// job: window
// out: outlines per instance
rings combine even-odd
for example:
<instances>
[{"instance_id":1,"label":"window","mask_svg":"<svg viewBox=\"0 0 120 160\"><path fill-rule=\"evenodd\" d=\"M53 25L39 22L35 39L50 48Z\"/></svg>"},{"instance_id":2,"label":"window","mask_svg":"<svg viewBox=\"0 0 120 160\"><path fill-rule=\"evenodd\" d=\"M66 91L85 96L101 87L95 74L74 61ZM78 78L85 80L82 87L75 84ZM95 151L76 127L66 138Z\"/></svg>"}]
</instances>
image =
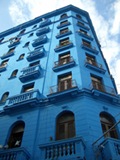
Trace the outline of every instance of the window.
<instances>
[{"instance_id":1,"label":"window","mask_svg":"<svg viewBox=\"0 0 120 160\"><path fill-rule=\"evenodd\" d=\"M84 23L83 23L79 21L76 23L81 26L85 26Z\"/></svg>"},{"instance_id":2,"label":"window","mask_svg":"<svg viewBox=\"0 0 120 160\"><path fill-rule=\"evenodd\" d=\"M0 68L5 67L6 67L7 64L9 60L8 59L6 60L1 62Z\"/></svg>"},{"instance_id":3,"label":"window","mask_svg":"<svg viewBox=\"0 0 120 160\"><path fill-rule=\"evenodd\" d=\"M7 53L8 54L10 54L14 52L15 48L14 46L12 49L11 47Z\"/></svg>"},{"instance_id":4,"label":"window","mask_svg":"<svg viewBox=\"0 0 120 160\"><path fill-rule=\"evenodd\" d=\"M104 92L105 90L103 85L102 78L93 76L91 76L92 84L93 88Z\"/></svg>"},{"instance_id":5,"label":"window","mask_svg":"<svg viewBox=\"0 0 120 160\"><path fill-rule=\"evenodd\" d=\"M66 74L68 75L60 75L58 78L58 91L62 91L72 88L72 77L71 73Z\"/></svg>"},{"instance_id":6,"label":"window","mask_svg":"<svg viewBox=\"0 0 120 160\"><path fill-rule=\"evenodd\" d=\"M76 16L78 19L82 19L81 15L76 14Z\"/></svg>"},{"instance_id":7,"label":"window","mask_svg":"<svg viewBox=\"0 0 120 160\"><path fill-rule=\"evenodd\" d=\"M59 65L63 65L69 63L70 61L70 52L67 52L67 53L59 55Z\"/></svg>"},{"instance_id":8,"label":"window","mask_svg":"<svg viewBox=\"0 0 120 160\"><path fill-rule=\"evenodd\" d=\"M87 31L80 29L79 32L83 34L88 35L87 32Z\"/></svg>"},{"instance_id":9,"label":"window","mask_svg":"<svg viewBox=\"0 0 120 160\"><path fill-rule=\"evenodd\" d=\"M21 35L25 33L26 29L24 29L20 31L19 35Z\"/></svg>"},{"instance_id":10,"label":"window","mask_svg":"<svg viewBox=\"0 0 120 160\"><path fill-rule=\"evenodd\" d=\"M59 43L60 47L70 44L69 38L67 38L60 40Z\"/></svg>"},{"instance_id":11,"label":"window","mask_svg":"<svg viewBox=\"0 0 120 160\"><path fill-rule=\"evenodd\" d=\"M35 25L31 28L33 29L37 27L37 25Z\"/></svg>"},{"instance_id":12,"label":"window","mask_svg":"<svg viewBox=\"0 0 120 160\"><path fill-rule=\"evenodd\" d=\"M58 116L57 120L56 139L58 140L70 138L75 137L75 129L74 114L71 112L66 112L64 113L59 116Z\"/></svg>"},{"instance_id":13,"label":"window","mask_svg":"<svg viewBox=\"0 0 120 160\"><path fill-rule=\"evenodd\" d=\"M26 42L24 46L23 45L23 49L24 47L28 47L30 42Z\"/></svg>"},{"instance_id":14,"label":"window","mask_svg":"<svg viewBox=\"0 0 120 160\"><path fill-rule=\"evenodd\" d=\"M109 115L105 113L101 113L100 116L101 125L103 133L103 134L111 128L114 124L113 118ZM109 131L109 132L104 135L105 137L118 138L117 132L115 126L114 128Z\"/></svg>"},{"instance_id":15,"label":"window","mask_svg":"<svg viewBox=\"0 0 120 160\"><path fill-rule=\"evenodd\" d=\"M13 71L10 77L11 78L17 77L16 76L18 72L17 68L16 70Z\"/></svg>"},{"instance_id":16,"label":"window","mask_svg":"<svg viewBox=\"0 0 120 160\"><path fill-rule=\"evenodd\" d=\"M11 132L8 142L8 148L13 148L20 147L22 142L23 135L25 126L25 123L24 122L20 122L15 125L14 126L11 131Z\"/></svg>"},{"instance_id":17,"label":"window","mask_svg":"<svg viewBox=\"0 0 120 160\"><path fill-rule=\"evenodd\" d=\"M87 63L88 63L94 66L98 66L97 65L95 57L87 54L86 57Z\"/></svg>"},{"instance_id":18,"label":"window","mask_svg":"<svg viewBox=\"0 0 120 160\"><path fill-rule=\"evenodd\" d=\"M60 25L63 25L68 24L68 20L67 20L60 22Z\"/></svg>"},{"instance_id":19,"label":"window","mask_svg":"<svg viewBox=\"0 0 120 160\"><path fill-rule=\"evenodd\" d=\"M30 37L34 35L34 33L30 33L28 37Z\"/></svg>"},{"instance_id":20,"label":"window","mask_svg":"<svg viewBox=\"0 0 120 160\"><path fill-rule=\"evenodd\" d=\"M32 84L28 84L24 86L23 85L22 92L28 92L33 90L34 88L34 83L30 83Z\"/></svg>"},{"instance_id":21,"label":"window","mask_svg":"<svg viewBox=\"0 0 120 160\"><path fill-rule=\"evenodd\" d=\"M35 66L40 64L40 61L37 61L29 64L30 67Z\"/></svg>"},{"instance_id":22,"label":"window","mask_svg":"<svg viewBox=\"0 0 120 160\"><path fill-rule=\"evenodd\" d=\"M67 28L63 28L65 29L60 30L60 35L68 32L70 30Z\"/></svg>"},{"instance_id":23,"label":"window","mask_svg":"<svg viewBox=\"0 0 120 160\"><path fill-rule=\"evenodd\" d=\"M0 44L4 39L5 38L0 38Z\"/></svg>"},{"instance_id":24,"label":"window","mask_svg":"<svg viewBox=\"0 0 120 160\"><path fill-rule=\"evenodd\" d=\"M61 15L60 18L60 19L67 18L68 17L66 13L65 13Z\"/></svg>"},{"instance_id":25,"label":"window","mask_svg":"<svg viewBox=\"0 0 120 160\"><path fill-rule=\"evenodd\" d=\"M24 59L25 54L24 53L20 55L17 61Z\"/></svg>"},{"instance_id":26,"label":"window","mask_svg":"<svg viewBox=\"0 0 120 160\"><path fill-rule=\"evenodd\" d=\"M2 96L0 103L1 101L1 103L5 103L7 98L8 98L9 94L9 92L5 92Z\"/></svg>"},{"instance_id":27,"label":"window","mask_svg":"<svg viewBox=\"0 0 120 160\"><path fill-rule=\"evenodd\" d=\"M91 43L90 42L83 39L82 38L82 42L84 46L91 48Z\"/></svg>"}]
</instances>

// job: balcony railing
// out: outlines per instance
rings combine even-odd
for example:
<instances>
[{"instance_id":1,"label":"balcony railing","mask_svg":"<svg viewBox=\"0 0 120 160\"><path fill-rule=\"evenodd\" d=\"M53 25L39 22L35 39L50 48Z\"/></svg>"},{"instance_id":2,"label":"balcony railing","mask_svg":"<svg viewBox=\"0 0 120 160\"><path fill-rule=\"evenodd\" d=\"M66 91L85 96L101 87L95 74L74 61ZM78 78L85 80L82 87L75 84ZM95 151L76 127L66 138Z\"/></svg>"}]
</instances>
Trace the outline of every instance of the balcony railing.
<instances>
[{"instance_id":1,"label":"balcony railing","mask_svg":"<svg viewBox=\"0 0 120 160\"><path fill-rule=\"evenodd\" d=\"M43 35L41 36L35 40L32 44L33 47L36 47L47 42L47 36L45 35Z\"/></svg>"},{"instance_id":2,"label":"balcony railing","mask_svg":"<svg viewBox=\"0 0 120 160\"><path fill-rule=\"evenodd\" d=\"M36 65L34 66L30 67L32 66L23 69L21 72L22 72L22 75L18 78L22 81L20 82L23 82L31 80L38 78L41 74L41 69L40 65Z\"/></svg>"},{"instance_id":3,"label":"balcony railing","mask_svg":"<svg viewBox=\"0 0 120 160\"><path fill-rule=\"evenodd\" d=\"M40 26L38 27L43 27L47 25L51 24L51 20L49 19L45 19L40 22Z\"/></svg>"},{"instance_id":4,"label":"balcony railing","mask_svg":"<svg viewBox=\"0 0 120 160\"><path fill-rule=\"evenodd\" d=\"M100 155L102 159L109 160L119 160L120 158L120 140L111 138L107 138L99 145L98 150L99 148L99 153L100 153L102 154L98 154Z\"/></svg>"},{"instance_id":5,"label":"balcony railing","mask_svg":"<svg viewBox=\"0 0 120 160\"><path fill-rule=\"evenodd\" d=\"M20 44L20 39L18 37L15 41L15 39L11 41L9 45L7 46L10 48L15 46L19 44Z\"/></svg>"},{"instance_id":6,"label":"balcony railing","mask_svg":"<svg viewBox=\"0 0 120 160\"><path fill-rule=\"evenodd\" d=\"M101 73L105 73L106 72L104 68L103 70L102 64L96 62L92 60L86 59L85 62L85 66L96 71L100 72Z\"/></svg>"},{"instance_id":7,"label":"balcony railing","mask_svg":"<svg viewBox=\"0 0 120 160\"><path fill-rule=\"evenodd\" d=\"M115 89L111 87L103 85L102 83L96 81L92 81L92 84L90 85L91 87L90 88L94 90L98 90L98 91L106 93L112 95L116 95Z\"/></svg>"},{"instance_id":8,"label":"balcony railing","mask_svg":"<svg viewBox=\"0 0 120 160\"><path fill-rule=\"evenodd\" d=\"M70 57L68 57L64 59L62 59L58 61L54 62L54 66L53 69L54 71L58 71L64 69L69 68L75 65L75 61L72 56Z\"/></svg>"},{"instance_id":9,"label":"balcony railing","mask_svg":"<svg viewBox=\"0 0 120 160\"><path fill-rule=\"evenodd\" d=\"M87 34L89 33L83 32L79 30L78 33L82 36L91 40L92 40L94 39L90 36L92 35Z\"/></svg>"},{"instance_id":10,"label":"balcony railing","mask_svg":"<svg viewBox=\"0 0 120 160\"><path fill-rule=\"evenodd\" d=\"M77 25L82 28L87 30L91 29L83 23L82 22L78 22Z\"/></svg>"},{"instance_id":11,"label":"balcony railing","mask_svg":"<svg viewBox=\"0 0 120 160\"><path fill-rule=\"evenodd\" d=\"M66 41L65 43L60 44L57 46L56 47L54 50L57 51L55 52L61 51L65 49L71 48L73 45L74 44L70 41Z\"/></svg>"},{"instance_id":12,"label":"balcony railing","mask_svg":"<svg viewBox=\"0 0 120 160\"><path fill-rule=\"evenodd\" d=\"M72 33L72 31L68 30L66 30L57 34L56 38L60 38L64 36L68 35Z\"/></svg>"},{"instance_id":13,"label":"balcony railing","mask_svg":"<svg viewBox=\"0 0 120 160\"><path fill-rule=\"evenodd\" d=\"M8 52L2 55L1 58L2 59L4 59L14 55L14 51L9 51L11 52Z\"/></svg>"},{"instance_id":14,"label":"balcony railing","mask_svg":"<svg viewBox=\"0 0 120 160\"><path fill-rule=\"evenodd\" d=\"M5 110L11 107L22 106L24 105L22 104L27 104L31 102L35 102L33 103L37 102L41 95L40 94L39 90L31 90L33 91L24 92L18 95L13 96L8 98L7 100L7 104L6 105Z\"/></svg>"},{"instance_id":15,"label":"balcony railing","mask_svg":"<svg viewBox=\"0 0 120 160\"><path fill-rule=\"evenodd\" d=\"M41 35L49 32L50 28L49 27L45 27L43 28L38 30L36 33L37 36L41 36Z\"/></svg>"},{"instance_id":16,"label":"balcony railing","mask_svg":"<svg viewBox=\"0 0 120 160\"><path fill-rule=\"evenodd\" d=\"M83 46L81 47L96 54L98 54L98 52L96 48L90 44L85 43L83 42L81 46Z\"/></svg>"},{"instance_id":17,"label":"balcony railing","mask_svg":"<svg viewBox=\"0 0 120 160\"><path fill-rule=\"evenodd\" d=\"M19 147L21 148L7 149L1 149L0 152L0 160L30 160L30 156L31 157L27 150L24 148Z\"/></svg>"},{"instance_id":18,"label":"balcony railing","mask_svg":"<svg viewBox=\"0 0 120 160\"><path fill-rule=\"evenodd\" d=\"M45 52L45 51L44 47L40 47L42 48L39 48L33 51L28 53L30 55L27 56L27 60L30 61L40 58L42 58L44 56Z\"/></svg>"},{"instance_id":19,"label":"balcony railing","mask_svg":"<svg viewBox=\"0 0 120 160\"><path fill-rule=\"evenodd\" d=\"M51 143L40 145L40 149L42 150L44 157L45 160L60 159L58 160L69 159L81 159L81 160L85 158L85 144L82 138L83 137L76 137L74 138L67 139L63 140L55 141L52 142L51 140Z\"/></svg>"}]
</instances>

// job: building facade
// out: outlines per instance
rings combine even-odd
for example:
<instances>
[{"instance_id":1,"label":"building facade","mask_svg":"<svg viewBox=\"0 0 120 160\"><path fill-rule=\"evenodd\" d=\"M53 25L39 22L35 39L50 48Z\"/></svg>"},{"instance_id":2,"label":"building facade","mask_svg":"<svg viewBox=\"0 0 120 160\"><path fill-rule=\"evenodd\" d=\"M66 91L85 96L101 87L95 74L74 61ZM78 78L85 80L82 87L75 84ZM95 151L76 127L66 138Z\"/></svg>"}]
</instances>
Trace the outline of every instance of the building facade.
<instances>
[{"instance_id":1,"label":"building facade","mask_svg":"<svg viewBox=\"0 0 120 160\"><path fill-rule=\"evenodd\" d=\"M108 66L104 57L92 23L88 13L72 5L67 6L38 17L30 21L17 26L6 31L0 34L0 160L120 160L120 140L119 111L120 103L114 80L109 71Z\"/></svg>"}]
</instances>

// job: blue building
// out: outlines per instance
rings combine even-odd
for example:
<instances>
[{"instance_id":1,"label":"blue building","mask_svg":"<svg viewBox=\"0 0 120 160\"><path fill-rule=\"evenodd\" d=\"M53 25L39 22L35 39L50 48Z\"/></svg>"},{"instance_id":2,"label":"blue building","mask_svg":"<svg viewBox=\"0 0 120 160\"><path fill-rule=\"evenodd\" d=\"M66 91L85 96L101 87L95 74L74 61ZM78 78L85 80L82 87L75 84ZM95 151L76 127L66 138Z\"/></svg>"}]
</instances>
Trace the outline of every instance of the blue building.
<instances>
[{"instance_id":1,"label":"blue building","mask_svg":"<svg viewBox=\"0 0 120 160\"><path fill-rule=\"evenodd\" d=\"M64 7L38 17L30 21L17 26L6 31L0 34L0 160L120 160L120 139L119 113L120 101L114 80L109 71L108 66L101 50L101 48L89 15L87 12L69 4L68 6Z\"/></svg>"}]
</instances>

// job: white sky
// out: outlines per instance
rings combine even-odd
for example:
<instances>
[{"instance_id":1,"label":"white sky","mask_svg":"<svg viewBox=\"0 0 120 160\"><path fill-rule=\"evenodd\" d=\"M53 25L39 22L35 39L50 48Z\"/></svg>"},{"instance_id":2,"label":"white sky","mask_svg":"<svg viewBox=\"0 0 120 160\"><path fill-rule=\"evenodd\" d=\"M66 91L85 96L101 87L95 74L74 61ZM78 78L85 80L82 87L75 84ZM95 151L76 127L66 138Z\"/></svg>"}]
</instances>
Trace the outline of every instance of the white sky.
<instances>
[{"instance_id":1,"label":"white sky","mask_svg":"<svg viewBox=\"0 0 120 160\"><path fill-rule=\"evenodd\" d=\"M3 31L7 29L12 27L39 16L43 14L70 4L74 5L80 8L89 12L94 27L101 45L104 57L106 59L110 69L110 71L114 78L117 86L118 91L120 94L120 40L120 0L68 0L0 0L0 16L1 22L5 22L0 24L0 31Z\"/></svg>"}]
</instances>

